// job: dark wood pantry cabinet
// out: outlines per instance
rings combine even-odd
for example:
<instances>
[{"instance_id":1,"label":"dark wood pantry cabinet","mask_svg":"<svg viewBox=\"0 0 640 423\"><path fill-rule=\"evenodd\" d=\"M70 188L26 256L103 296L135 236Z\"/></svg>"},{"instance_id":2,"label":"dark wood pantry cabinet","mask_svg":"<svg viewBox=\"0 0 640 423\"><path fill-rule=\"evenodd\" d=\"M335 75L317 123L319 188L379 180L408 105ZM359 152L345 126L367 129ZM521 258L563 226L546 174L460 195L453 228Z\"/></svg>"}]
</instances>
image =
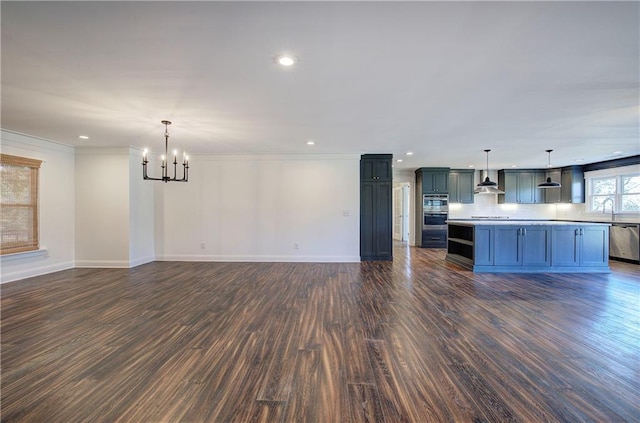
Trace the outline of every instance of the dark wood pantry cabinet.
<instances>
[{"instance_id":1,"label":"dark wood pantry cabinet","mask_svg":"<svg viewBox=\"0 0 640 423\"><path fill-rule=\"evenodd\" d=\"M388 261L392 260L392 160L392 154L367 154L361 156L360 167L360 253L361 261L370 261L381 260Z\"/></svg>"}]
</instances>

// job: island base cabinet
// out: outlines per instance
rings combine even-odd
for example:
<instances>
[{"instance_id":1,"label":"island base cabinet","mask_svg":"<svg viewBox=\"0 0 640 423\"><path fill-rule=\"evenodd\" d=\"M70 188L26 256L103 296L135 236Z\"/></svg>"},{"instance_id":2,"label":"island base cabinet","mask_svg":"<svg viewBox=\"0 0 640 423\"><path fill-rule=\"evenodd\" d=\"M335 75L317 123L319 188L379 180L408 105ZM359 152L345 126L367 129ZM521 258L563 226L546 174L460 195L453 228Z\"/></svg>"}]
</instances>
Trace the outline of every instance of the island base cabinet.
<instances>
[{"instance_id":1,"label":"island base cabinet","mask_svg":"<svg viewBox=\"0 0 640 423\"><path fill-rule=\"evenodd\" d=\"M515 266L538 267L546 267L550 266L550 230L547 226L530 226L524 227L502 226L495 226L495 244L494 249L495 253L494 266Z\"/></svg>"},{"instance_id":2,"label":"island base cabinet","mask_svg":"<svg viewBox=\"0 0 640 423\"><path fill-rule=\"evenodd\" d=\"M475 228L474 232L473 259L475 265L489 266L493 265L494 248L493 243L494 234L493 227L480 226Z\"/></svg>"},{"instance_id":3,"label":"island base cabinet","mask_svg":"<svg viewBox=\"0 0 640 423\"><path fill-rule=\"evenodd\" d=\"M455 221L449 223L449 239L446 260L477 272L511 272L516 273L539 272L561 273L565 272L578 273L609 273L610 269L608 264L609 244L609 226L605 224L549 224L545 225L533 224L526 225L500 224L488 225Z\"/></svg>"},{"instance_id":4,"label":"island base cabinet","mask_svg":"<svg viewBox=\"0 0 640 423\"><path fill-rule=\"evenodd\" d=\"M552 235L552 265L560 267L608 267L609 241L609 226L567 226L553 228Z\"/></svg>"},{"instance_id":5,"label":"island base cabinet","mask_svg":"<svg viewBox=\"0 0 640 423\"><path fill-rule=\"evenodd\" d=\"M522 264L522 258L521 253L522 247L520 237L520 228L507 226L501 227L499 226L494 228L494 265L499 266L516 266Z\"/></svg>"},{"instance_id":6,"label":"island base cabinet","mask_svg":"<svg viewBox=\"0 0 640 423\"><path fill-rule=\"evenodd\" d=\"M607 266L609 258L609 226L604 227L587 227L581 228L580 241L581 246L580 257L580 266Z\"/></svg>"}]
</instances>

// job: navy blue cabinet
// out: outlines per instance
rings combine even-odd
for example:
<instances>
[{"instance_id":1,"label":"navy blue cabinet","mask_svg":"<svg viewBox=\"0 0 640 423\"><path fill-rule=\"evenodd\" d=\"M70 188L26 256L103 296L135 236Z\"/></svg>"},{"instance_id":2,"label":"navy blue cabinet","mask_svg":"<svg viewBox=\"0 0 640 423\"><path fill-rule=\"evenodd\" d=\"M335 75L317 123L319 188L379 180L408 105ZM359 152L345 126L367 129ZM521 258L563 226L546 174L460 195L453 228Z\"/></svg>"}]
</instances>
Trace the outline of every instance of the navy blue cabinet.
<instances>
[{"instance_id":1,"label":"navy blue cabinet","mask_svg":"<svg viewBox=\"0 0 640 423\"><path fill-rule=\"evenodd\" d=\"M608 266L609 246L609 227L604 225L594 226L571 225L565 226L554 227L552 233L552 264L555 266L572 267Z\"/></svg>"},{"instance_id":2,"label":"navy blue cabinet","mask_svg":"<svg viewBox=\"0 0 640 423\"><path fill-rule=\"evenodd\" d=\"M570 166L561 169L561 183L562 187L560 188L561 194L560 202L565 203L585 203L585 187L584 174L582 166Z\"/></svg>"},{"instance_id":3,"label":"navy blue cabinet","mask_svg":"<svg viewBox=\"0 0 640 423\"><path fill-rule=\"evenodd\" d=\"M463 170L452 169L449 173L448 187L449 201L451 203L459 203L470 204L474 202L474 170L470 169L461 169Z\"/></svg>"},{"instance_id":4,"label":"navy blue cabinet","mask_svg":"<svg viewBox=\"0 0 640 423\"><path fill-rule=\"evenodd\" d=\"M478 272L609 272L608 258L609 250L609 226L605 224L526 224L476 224L472 222L455 221L448 224L448 247L446 260Z\"/></svg>"},{"instance_id":5,"label":"navy blue cabinet","mask_svg":"<svg viewBox=\"0 0 640 423\"><path fill-rule=\"evenodd\" d=\"M449 189L448 185L449 183L449 168L421 168L416 170L416 176L417 186L421 186L421 190L422 194L447 194Z\"/></svg>"},{"instance_id":6,"label":"navy blue cabinet","mask_svg":"<svg viewBox=\"0 0 640 423\"><path fill-rule=\"evenodd\" d=\"M511 266L522 265L522 258L521 253L522 247L519 227L503 226L499 226L494 228L494 264L497 266Z\"/></svg>"},{"instance_id":7,"label":"navy blue cabinet","mask_svg":"<svg viewBox=\"0 0 640 423\"><path fill-rule=\"evenodd\" d=\"M498 185L504 189L505 194L498 194L498 203L514 203L529 204L544 203L544 196L543 189L536 187L547 179L544 170L500 170L498 173Z\"/></svg>"},{"instance_id":8,"label":"navy blue cabinet","mask_svg":"<svg viewBox=\"0 0 640 423\"><path fill-rule=\"evenodd\" d=\"M585 186L583 166L570 166L559 169L554 169L547 171L547 175L554 181L562 183L560 188L550 188L544 190L545 203L585 203Z\"/></svg>"},{"instance_id":9,"label":"navy blue cabinet","mask_svg":"<svg viewBox=\"0 0 640 423\"><path fill-rule=\"evenodd\" d=\"M389 182L392 180L392 166L391 159L386 157L392 155L362 155L360 165L361 170L360 173L361 177L360 178L362 182L368 181Z\"/></svg>"},{"instance_id":10,"label":"navy blue cabinet","mask_svg":"<svg viewBox=\"0 0 640 423\"><path fill-rule=\"evenodd\" d=\"M520 227L508 225L508 226L495 226L494 255L494 266L525 266L546 267L550 266L550 245L551 240L549 227L540 225L529 225Z\"/></svg>"},{"instance_id":11,"label":"navy blue cabinet","mask_svg":"<svg viewBox=\"0 0 640 423\"><path fill-rule=\"evenodd\" d=\"M482 266L492 266L494 263L494 234L493 227L489 226L478 226L474 228L474 248L473 261L475 265Z\"/></svg>"},{"instance_id":12,"label":"navy blue cabinet","mask_svg":"<svg viewBox=\"0 0 640 423\"><path fill-rule=\"evenodd\" d=\"M360 255L362 261L381 260L392 260L392 188L391 165L392 155L362 155L361 162L360 205Z\"/></svg>"}]
</instances>

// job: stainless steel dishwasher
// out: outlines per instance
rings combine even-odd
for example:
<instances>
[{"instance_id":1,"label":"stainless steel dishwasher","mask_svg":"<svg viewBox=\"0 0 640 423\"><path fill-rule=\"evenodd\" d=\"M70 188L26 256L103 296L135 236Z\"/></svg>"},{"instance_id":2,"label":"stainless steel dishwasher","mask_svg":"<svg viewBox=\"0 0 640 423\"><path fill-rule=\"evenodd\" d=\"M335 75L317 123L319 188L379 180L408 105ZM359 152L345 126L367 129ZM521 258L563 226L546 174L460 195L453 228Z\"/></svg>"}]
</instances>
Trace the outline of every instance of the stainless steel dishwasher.
<instances>
[{"instance_id":1,"label":"stainless steel dishwasher","mask_svg":"<svg viewBox=\"0 0 640 423\"><path fill-rule=\"evenodd\" d=\"M640 231L640 225L638 224L612 223L610 230L610 248L609 254L611 258L621 259L627 261L631 261L635 263L640 263L640 239L639 235Z\"/></svg>"}]
</instances>

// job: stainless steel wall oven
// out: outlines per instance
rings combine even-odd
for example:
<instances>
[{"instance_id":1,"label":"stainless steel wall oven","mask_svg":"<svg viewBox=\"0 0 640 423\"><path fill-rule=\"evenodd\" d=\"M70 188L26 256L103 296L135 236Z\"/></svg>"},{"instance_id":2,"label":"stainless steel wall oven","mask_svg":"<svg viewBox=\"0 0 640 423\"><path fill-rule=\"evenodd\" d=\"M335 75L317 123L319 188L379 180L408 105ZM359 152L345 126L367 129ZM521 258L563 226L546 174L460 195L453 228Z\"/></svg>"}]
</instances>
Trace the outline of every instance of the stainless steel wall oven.
<instances>
[{"instance_id":1,"label":"stainless steel wall oven","mask_svg":"<svg viewBox=\"0 0 640 423\"><path fill-rule=\"evenodd\" d=\"M423 194L422 217L422 238L421 246L424 248L446 248L447 244L447 226L446 222L448 218L448 195L444 194Z\"/></svg>"}]
</instances>

